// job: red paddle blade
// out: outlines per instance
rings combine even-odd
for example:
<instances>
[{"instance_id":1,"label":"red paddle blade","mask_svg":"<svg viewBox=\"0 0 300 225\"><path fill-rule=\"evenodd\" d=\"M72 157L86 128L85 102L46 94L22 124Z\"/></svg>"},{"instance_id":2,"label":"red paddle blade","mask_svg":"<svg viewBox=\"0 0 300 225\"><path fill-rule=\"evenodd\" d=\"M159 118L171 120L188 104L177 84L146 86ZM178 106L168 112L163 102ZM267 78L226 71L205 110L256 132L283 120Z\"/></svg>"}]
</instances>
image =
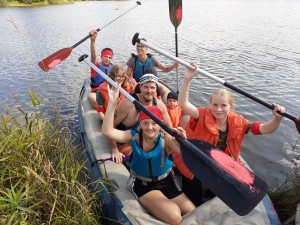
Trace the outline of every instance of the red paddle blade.
<instances>
[{"instance_id":1,"label":"red paddle blade","mask_svg":"<svg viewBox=\"0 0 300 225\"><path fill-rule=\"evenodd\" d=\"M64 48L56 52L39 62L38 64L41 69L46 72L51 69L64 60L71 54L72 50L72 48Z\"/></svg>"}]
</instances>

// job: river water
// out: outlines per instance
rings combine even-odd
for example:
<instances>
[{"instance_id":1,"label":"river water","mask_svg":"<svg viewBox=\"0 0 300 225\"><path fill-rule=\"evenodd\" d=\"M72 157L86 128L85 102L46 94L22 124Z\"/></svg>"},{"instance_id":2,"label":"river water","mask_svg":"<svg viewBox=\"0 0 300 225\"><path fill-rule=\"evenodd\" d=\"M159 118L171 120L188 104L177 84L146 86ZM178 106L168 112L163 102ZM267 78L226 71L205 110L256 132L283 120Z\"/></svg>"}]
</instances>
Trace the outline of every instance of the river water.
<instances>
[{"instance_id":1,"label":"river water","mask_svg":"<svg viewBox=\"0 0 300 225\"><path fill-rule=\"evenodd\" d=\"M299 117L300 93L300 0L255 0L251 1L241 0L183 0L183 19L178 28L178 37L179 57L187 62L195 61L204 69L234 85L270 103L277 102L284 106L289 113ZM0 103L2 112L8 110L12 113L18 106L29 110L30 102L28 89L34 90L42 99L43 109L49 116L53 116L53 105L59 106L63 121L70 127L74 138L78 130L77 107L78 97L83 81L89 74L89 69L86 64L78 62L78 57L83 54L89 54L89 40L76 47L68 58L51 70L46 73L39 69L37 63L44 58L62 48L70 47L86 36L91 29L102 27L121 14L135 5L135 1L100 1L95 2L80 2L70 5L51 6L28 8L0 8L0 26L1 30L0 41ZM97 40L98 50L108 46L115 50L114 62L124 65L135 49L130 42L136 31L149 42L175 55L174 28L169 19L168 1L148 0L108 26L101 30ZM244 140L242 154L256 173L268 182L272 190L283 182L288 174L293 172L292 160L299 156L299 145L294 152L292 148L299 136L293 121L284 119L279 129L273 134L256 137L249 135ZM270 110L234 92L236 105L235 110L250 120L268 121L273 117ZM190 92L191 101L196 105L207 105L210 93L223 86L205 77L198 77L193 80ZM160 79L176 89L175 72L161 74ZM150 51L159 57L162 62L168 65L172 62L167 58ZM181 83L184 67L179 68L179 85Z\"/></svg>"}]
</instances>

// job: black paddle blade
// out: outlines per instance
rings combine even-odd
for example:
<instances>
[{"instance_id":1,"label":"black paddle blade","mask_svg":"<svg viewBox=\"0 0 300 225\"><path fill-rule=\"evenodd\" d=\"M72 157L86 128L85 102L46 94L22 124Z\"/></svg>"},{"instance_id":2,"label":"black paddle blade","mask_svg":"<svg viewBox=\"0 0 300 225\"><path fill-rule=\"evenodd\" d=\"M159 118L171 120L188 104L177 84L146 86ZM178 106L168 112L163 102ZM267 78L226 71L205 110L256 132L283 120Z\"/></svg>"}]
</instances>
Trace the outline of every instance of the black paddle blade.
<instances>
[{"instance_id":1,"label":"black paddle blade","mask_svg":"<svg viewBox=\"0 0 300 225\"><path fill-rule=\"evenodd\" d=\"M182 0L169 0L169 13L170 19L174 27L177 28L181 22L182 18Z\"/></svg>"},{"instance_id":2,"label":"black paddle blade","mask_svg":"<svg viewBox=\"0 0 300 225\"><path fill-rule=\"evenodd\" d=\"M216 147L206 142L195 140L180 139L180 144L182 157L185 163L194 174L201 181L229 207L240 216L243 216L251 212L258 204L266 194L268 189L268 184L238 162Z\"/></svg>"},{"instance_id":3,"label":"black paddle blade","mask_svg":"<svg viewBox=\"0 0 300 225\"><path fill-rule=\"evenodd\" d=\"M300 117L299 117L295 119L295 124L298 132L300 135Z\"/></svg>"}]
</instances>

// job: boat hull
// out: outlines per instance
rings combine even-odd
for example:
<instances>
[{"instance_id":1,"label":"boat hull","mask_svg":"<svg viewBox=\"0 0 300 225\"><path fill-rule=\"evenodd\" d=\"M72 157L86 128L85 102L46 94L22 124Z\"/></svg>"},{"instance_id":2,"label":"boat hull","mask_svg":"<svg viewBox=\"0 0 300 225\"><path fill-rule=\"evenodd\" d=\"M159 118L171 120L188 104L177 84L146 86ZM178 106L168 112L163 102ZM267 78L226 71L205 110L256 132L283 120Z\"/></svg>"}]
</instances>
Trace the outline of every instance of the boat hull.
<instances>
[{"instance_id":1,"label":"boat hull","mask_svg":"<svg viewBox=\"0 0 300 225\"><path fill-rule=\"evenodd\" d=\"M90 92L89 79L87 78L84 83L80 94L78 106L78 116L82 142L86 161L92 188L102 205L104 224L165 224L151 216L147 212L138 202L128 188L128 184L129 172L125 166L116 164L110 160L111 154L110 144L106 137L101 134L101 123L98 117L96 110L92 108L87 98ZM230 225L237 224L277 225L281 224L271 201L268 196L265 196L255 209L246 216L239 216L234 212L217 197L201 205L197 209L183 217L182 224L190 225L191 224L226 224Z\"/></svg>"}]
</instances>

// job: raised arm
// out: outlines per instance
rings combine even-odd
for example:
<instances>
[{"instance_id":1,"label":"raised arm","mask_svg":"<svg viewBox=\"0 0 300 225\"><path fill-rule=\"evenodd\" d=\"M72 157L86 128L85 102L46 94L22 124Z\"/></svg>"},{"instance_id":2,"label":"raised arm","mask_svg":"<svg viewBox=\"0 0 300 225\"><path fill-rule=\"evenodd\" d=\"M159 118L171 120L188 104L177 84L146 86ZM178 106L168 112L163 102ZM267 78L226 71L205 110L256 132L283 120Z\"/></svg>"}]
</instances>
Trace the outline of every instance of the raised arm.
<instances>
[{"instance_id":1,"label":"raised arm","mask_svg":"<svg viewBox=\"0 0 300 225\"><path fill-rule=\"evenodd\" d=\"M98 34L96 30L93 30L88 33L91 35L91 43L90 47L91 55L91 62L94 64L96 64L97 60L96 45L96 39Z\"/></svg>"},{"instance_id":2,"label":"raised arm","mask_svg":"<svg viewBox=\"0 0 300 225\"><path fill-rule=\"evenodd\" d=\"M277 104L273 104L275 103L272 104L276 107L273 110L273 118L269 122L261 124L259 128L260 132L263 134L268 134L272 133L277 130L283 118L283 116L276 111L283 113L285 112L285 108Z\"/></svg>"},{"instance_id":3,"label":"raised arm","mask_svg":"<svg viewBox=\"0 0 300 225\"><path fill-rule=\"evenodd\" d=\"M197 119L199 118L199 113L197 107L196 107L192 104L189 101L189 89L190 83L193 78L197 73L197 65L194 63L190 63L196 68L193 70L189 70L191 69L185 68L185 70L184 79L180 89L179 94L178 103L180 106L185 112L185 113L194 118Z\"/></svg>"},{"instance_id":4,"label":"raised arm","mask_svg":"<svg viewBox=\"0 0 300 225\"><path fill-rule=\"evenodd\" d=\"M180 149L180 145L176 140L175 138L168 134L165 134L166 146L166 150L169 155L172 151L175 151L179 153L181 153ZM186 139L186 133L184 129L180 127L176 127L178 128L173 128L174 131L181 136L181 137Z\"/></svg>"},{"instance_id":5,"label":"raised arm","mask_svg":"<svg viewBox=\"0 0 300 225\"><path fill-rule=\"evenodd\" d=\"M102 126L102 131L103 135L114 141L122 143L128 143L131 141L132 137L131 133L128 129L128 131L122 131L115 128L114 127L113 122L114 124L114 113L118 98L119 98L119 88L115 89L113 88L111 89L108 87L109 102L108 105L104 118Z\"/></svg>"}]
</instances>

